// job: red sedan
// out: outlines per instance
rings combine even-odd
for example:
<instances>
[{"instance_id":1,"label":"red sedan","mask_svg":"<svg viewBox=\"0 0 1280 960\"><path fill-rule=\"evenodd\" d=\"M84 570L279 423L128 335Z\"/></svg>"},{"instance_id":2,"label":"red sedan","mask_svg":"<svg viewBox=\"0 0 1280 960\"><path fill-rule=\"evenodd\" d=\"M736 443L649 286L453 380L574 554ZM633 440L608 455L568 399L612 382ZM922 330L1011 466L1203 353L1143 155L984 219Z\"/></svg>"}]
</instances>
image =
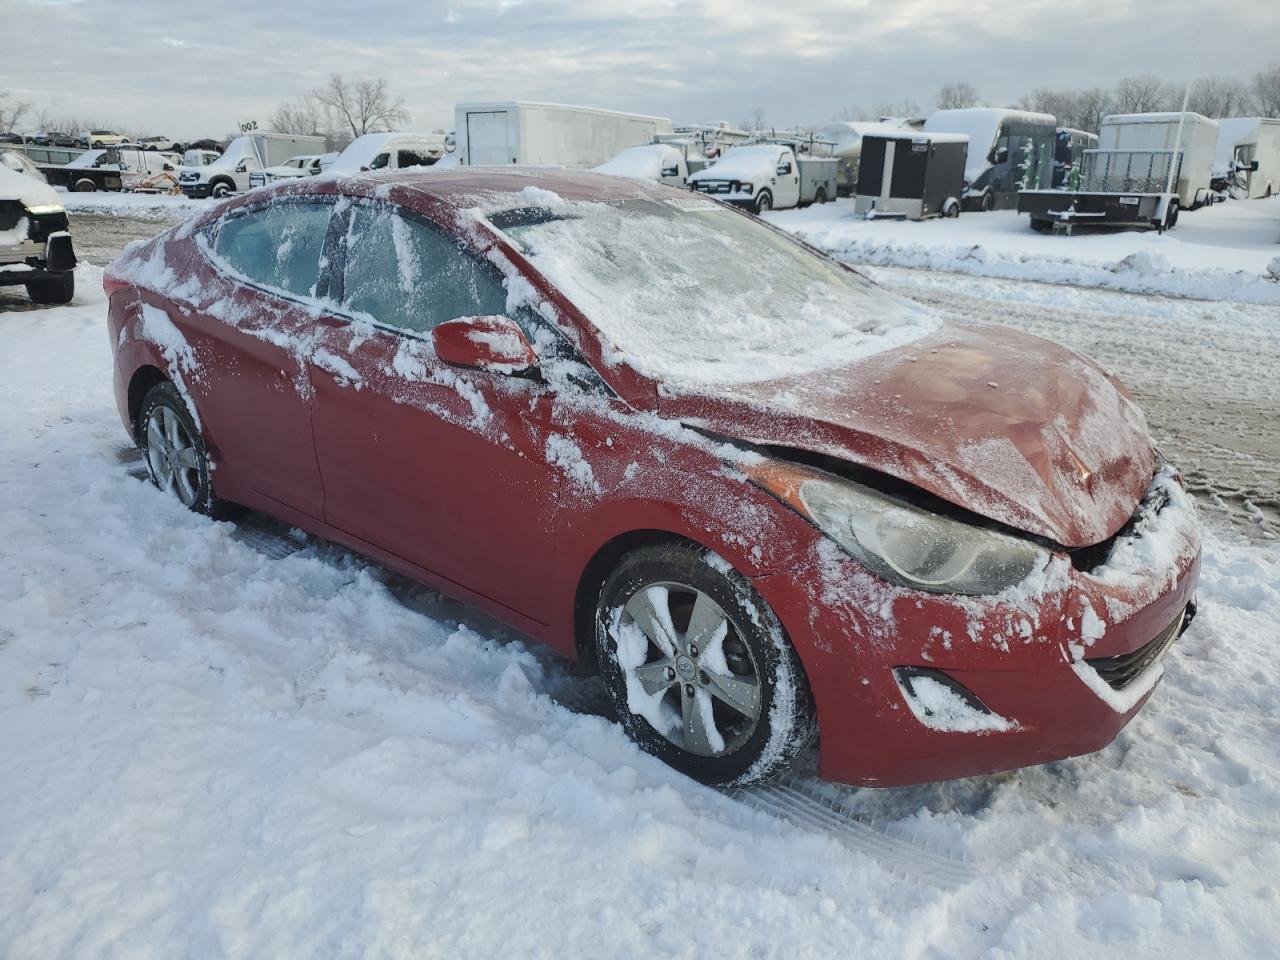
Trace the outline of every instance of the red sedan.
<instances>
[{"instance_id":1,"label":"red sedan","mask_svg":"<svg viewBox=\"0 0 1280 960\"><path fill-rule=\"evenodd\" d=\"M1159 461L1143 417L1123 387L1085 357L1005 327L949 324L745 213L669 188L576 171L466 168L306 180L250 193L126 252L106 273L118 408L157 485L203 513L241 504L340 543L485 610L600 672L624 729L645 749L708 783L750 782L783 768L819 731L822 774L848 783L890 785L978 774L1087 753L1108 744L1145 701L1162 674L1161 657L1193 616L1200 547L1193 508L1176 472Z\"/></svg>"}]
</instances>

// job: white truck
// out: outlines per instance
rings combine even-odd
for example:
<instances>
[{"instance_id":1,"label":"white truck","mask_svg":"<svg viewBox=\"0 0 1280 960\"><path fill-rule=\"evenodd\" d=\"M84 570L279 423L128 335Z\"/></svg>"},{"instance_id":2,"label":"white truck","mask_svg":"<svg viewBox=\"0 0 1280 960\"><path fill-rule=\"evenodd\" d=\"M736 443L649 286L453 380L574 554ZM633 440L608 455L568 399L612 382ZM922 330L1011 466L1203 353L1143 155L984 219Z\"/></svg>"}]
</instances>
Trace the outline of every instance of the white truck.
<instances>
[{"instance_id":1,"label":"white truck","mask_svg":"<svg viewBox=\"0 0 1280 960\"><path fill-rule=\"evenodd\" d=\"M836 159L798 154L790 145L775 143L756 143L731 149L715 164L690 176L689 184L692 189L749 209L758 214L773 209L784 209L816 203L825 203L836 199Z\"/></svg>"},{"instance_id":2,"label":"white truck","mask_svg":"<svg viewBox=\"0 0 1280 960\"><path fill-rule=\"evenodd\" d=\"M251 187L250 175L254 172L282 164L293 157L304 154L318 154L324 151L324 137L255 132L239 137L232 141L222 155L213 163L198 167L185 167L179 171L178 180L183 193L189 198L224 197L234 192L243 192Z\"/></svg>"},{"instance_id":3,"label":"white truck","mask_svg":"<svg viewBox=\"0 0 1280 960\"><path fill-rule=\"evenodd\" d=\"M1253 199L1269 197L1280 191L1280 119L1257 117L1219 119L1219 136L1213 171L1214 180L1238 199Z\"/></svg>"},{"instance_id":4,"label":"white truck","mask_svg":"<svg viewBox=\"0 0 1280 960\"><path fill-rule=\"evenodd\" d=\"M456 155L462 165L492 165L525 164L591 168L606 162L628 147L651 143L657 136L674 133L670 119L577 106L519 101L458 103L455 109Z\"/></svg>"}]
</instances>

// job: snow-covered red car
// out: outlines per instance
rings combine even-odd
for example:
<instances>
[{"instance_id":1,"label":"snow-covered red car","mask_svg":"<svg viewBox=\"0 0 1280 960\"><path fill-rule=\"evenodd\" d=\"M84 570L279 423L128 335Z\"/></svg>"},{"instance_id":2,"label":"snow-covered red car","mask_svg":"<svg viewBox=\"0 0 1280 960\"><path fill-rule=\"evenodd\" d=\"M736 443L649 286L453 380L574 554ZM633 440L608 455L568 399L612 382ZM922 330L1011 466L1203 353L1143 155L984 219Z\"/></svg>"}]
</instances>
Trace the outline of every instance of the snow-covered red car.
<instances>
[{"instance_id":1,"label":"snow-covered red car","mask_svg":"<svg viewBox=\"0 0 1280 960\"><path fill-rule=\"evenodd\" d=\"M105 272L119 412L157 484L200 512L239 503L345 545L485 610L599 672L624 729L647 751L709 783L749 782L780 770L819 733L820 772L851 784L892 785L978 774L1095 751L1110 742L1151 693L1162 672L1161 657L1193 616L1200 547L1193 507L1177 474L1157 457L1143 416L1121 385L1086 357L1006 327L947 323L766 224L707 198L618 177L512 166L303 179L238 198L128 251Z\"/></svg>"}]
</instances>

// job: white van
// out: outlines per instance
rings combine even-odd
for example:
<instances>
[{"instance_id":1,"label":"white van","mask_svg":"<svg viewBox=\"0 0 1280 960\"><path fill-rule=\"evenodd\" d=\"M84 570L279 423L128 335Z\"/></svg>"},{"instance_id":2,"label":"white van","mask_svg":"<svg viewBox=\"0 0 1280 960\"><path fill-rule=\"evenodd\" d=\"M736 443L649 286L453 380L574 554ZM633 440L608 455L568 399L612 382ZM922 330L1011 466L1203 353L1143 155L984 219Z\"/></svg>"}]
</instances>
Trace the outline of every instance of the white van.
<instances>
[{"instance_id":1,"label":"white van","mask_svg":"<svg viewBox=\"0 0 1280 960\"><path fill-rule=\"evenodd\" d=\"M594 168L594 172L634 179L667 184L682 187L687 184L689 172L684 153L676 146L665 143L657 143L629 147L607 162Z\"/></svg>"},{"instance_id":2,"label":"white van","mask_svg":"<svg viewBox=\"0 0 1280 960\"><path fill-rule=\"evenodd\" d=\"M1219 134L1213 172L1214 181L1224 181L1234 197L1254 199L1269 197L1280 192L1280 119L1256 117L1218 119Z\"/></svg>"},{"instance_id":3,"label":"white van","mask_svg":"<svg viewBox=\"0 0 1280 960\"><path fill-rule=\"evenodd\" d=\"M445 155L445 134L421 134L398 132L364 134L356 139L339 154L332 164L326 167L326 172L345 173L364 171L390 170L431 166Z\"/></svg>"}]
</instances>

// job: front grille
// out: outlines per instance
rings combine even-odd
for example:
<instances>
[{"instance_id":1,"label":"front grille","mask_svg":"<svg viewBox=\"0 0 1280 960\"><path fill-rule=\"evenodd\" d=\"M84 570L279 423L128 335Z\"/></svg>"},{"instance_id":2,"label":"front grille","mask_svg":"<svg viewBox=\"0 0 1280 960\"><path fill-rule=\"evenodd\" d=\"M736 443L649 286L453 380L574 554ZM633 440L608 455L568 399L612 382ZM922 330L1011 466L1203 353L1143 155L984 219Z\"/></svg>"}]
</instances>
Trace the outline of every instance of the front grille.
<instances>
[{"instance_id":1,"label":"front grille","mask_svg":"<svg viewBox=\"0 0 1280 960\"><path fill-rule=\"evenodd\" d=\"M20 201L14 200L0 200L0 230L12 230L26 213L24 205Z\"/></svg>"},{"instance_id":2,"label":"front grille","mask_svg":"<svg viewBox=\"0 0 1280 960\"><path fill-rule=\"evenodd\" d=\"M1092 668L1115 690L1121 690L1155 662L1179 635L1194 613L1194 608L1189 606L1178 613L1176 618L1153 639L1138 649L1130 653L1113 657L1086 659L1086 664Z\"/></svg>"}]
</instances>

